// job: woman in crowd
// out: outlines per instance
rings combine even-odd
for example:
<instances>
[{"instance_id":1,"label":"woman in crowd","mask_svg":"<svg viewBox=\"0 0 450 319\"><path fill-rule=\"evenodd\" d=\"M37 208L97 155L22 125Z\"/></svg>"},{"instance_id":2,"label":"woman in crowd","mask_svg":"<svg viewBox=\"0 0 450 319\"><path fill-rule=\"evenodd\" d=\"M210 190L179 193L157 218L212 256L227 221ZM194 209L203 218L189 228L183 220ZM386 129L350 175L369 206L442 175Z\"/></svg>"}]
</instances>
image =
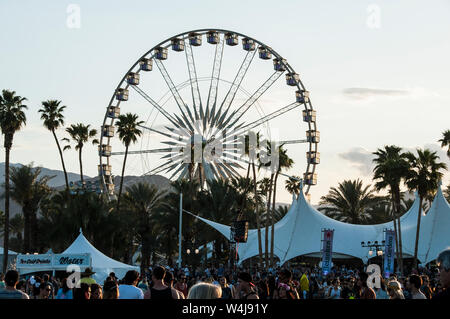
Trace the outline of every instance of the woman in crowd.
<instances>
[{"instance_id":1,"label":"woman in crowd","mask_svg":"<svg viewBox=\"0 0 450 319\"><path fill-rule=\"evenodd\" d=\"M67 284L67 278L64 278L62 282L62 286L58 291L55 299L73 299L73 294L72 289L69 288Z\"/></svg>"},{"instance_id":2,"label":"woman in crowd","mask_svg":"<svg viewBox=\"0 0 450 319\"><path fill-rule=\"evenodd\" d=\"M196 284L189 290L187 299L220 299L222 294L222 290L221 290L220 286L209 283L205 283L203 282Z\"/></svg>"},{"instance_id":3,"label":"woman in crowd","mask_svg":"<svg viewBox=\"0 0 450 319\"><path fill-rule=\"evenodd\" d=\"M113 280L109 280L104 283L103 290L103 299L119 299L119 288L117 282Z\"/></svg>"},{"instance_id":4,"label":"woman in crowd","mask_svg":"<svg viewBox=\"0 0 450 319\"><path fill-rule=\"evenodd\" d=\"M342 297L340 296L341 292L340 282L338 279L334 279L332 282L332 286L328 289L327 298L328 299L339 299Z\"/></svg>"},{"instance_id":5,"label":"woman in crowd","mask_svg":"<svg viewBox=\"0 0 450 319\"><path fill-rule=\"evenodd\" d=\"M400 283L397 281L394 280L389 282L387 288L387 292L389 296L389 299L405 299L405 297L404 297Z\"/></svg>"},{"instance_id":6,"label":"woman in crowd","mask_svg":"<svg viewBox=\"0 0 450 319\"><path fill-rule=\"evenodd\" d=\"M91 298L89 299L103 299L103 295L102 288L100 285L96 283L97 284L91 284Z\"/></svg>"}]
</instances>

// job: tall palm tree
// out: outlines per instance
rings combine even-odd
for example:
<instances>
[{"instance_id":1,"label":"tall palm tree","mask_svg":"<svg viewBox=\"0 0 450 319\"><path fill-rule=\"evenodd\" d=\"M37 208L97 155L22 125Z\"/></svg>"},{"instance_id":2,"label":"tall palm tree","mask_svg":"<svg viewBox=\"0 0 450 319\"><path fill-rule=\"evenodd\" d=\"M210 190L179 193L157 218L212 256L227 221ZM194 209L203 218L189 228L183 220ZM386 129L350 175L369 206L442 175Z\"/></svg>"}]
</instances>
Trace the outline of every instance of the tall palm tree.
<instances>
[{"instance_id":1,"label":"tall palm tree","mask_svg":"<svg viewBox=\"0 0 450 319\"><path fill-rule=\"evenodd\" d=\"M300 179L302 179L298 176L292 176L293 178L290 177L289 179L285 181L285 188L290 194L294 194L299 195L300 189Z\"/></svg>"},{"instance_id":2,"label":"tall palm tree","mask_svg":"<svg viewBox=\"0 0 450 319\"><path fill-rule=\"evenodd\" d=\"M450 159L450 130L447 130L442 133L443 135L442 139L439 140L440 143L441 141L441 148L448 147L447 151L447 155Z\"/></svg>"},{"instance_id":3,"label":"tall palm tree","mask_svg":"<svg viewBox=\"0 0 450 319\"><path fill-rule=\"evenodd\" d=\"M69 189L69 183L62 150L55 132L59 128L64 125L64 117L63 112L66 106L60 106L61 101L55 100L48 100L41 103L43 107L37 112L41 113L41 119L44 125L48 130L52 132L54 138L59 152L64 174L66 186L66 189Z\"/></svg>"},{"instance_id":4,"label":"tall palm tree","mask_svg":"<svg viewBox=\"0 0 450 319\"><path fill-rule=\"evenodd\" d=\"M279 159L278 168L276 171L274 180L273 193L272 208L270 217L271 229L271 239L270 254L271 266L274 267L274 235L275 237L274 230L274 219L273 215L275 212L276 197L277 185L277 181L280 173L284 170L288 170L293 167L294 161L287 155L287 151L283 148L283 144L279 148Z\"/></svg>"},{"instance_id":5,"label":"tall palm tree","mask_svg":"<svg viewBox=\"0 0 450 319\"><path fill-rule=\"evenodd\" d=\"M358 179L356 180L345 180L336 187L331 187L329 193L326 195L321 197L319 204L324 206L319 208L319 210L329 217L344 222L355 224L366 224L369 220L368 209L376 204L379 200L375 195L373 190L370 189L371 185L363 186L363 182Z\"/></svg>"},{"instance_id":6,"label":"tall palm tree","mask_svg":"<svg viewBox=\"0 0 450 319\"><path fill-rule=\"evenodd\" d=\"M257 160L258 152L260 145L260 135L261 134L257 133L255 139L256 137L256 144L252 150L250 148L250 135L245 135L245 155L249 160L249 165L247 173L247 179L249 176L251 166L253 176L253 185L254 187L253 189L255 200L258 196L257 185L255 164L255 160ZM258 242L258 267L262 266L262 249L261 226L259 204L255 204L255 212L257 232Z\"/></svg>"},{"instance_id":7,"label":"tall palm tree","mask_svg":"<svg viewBox=\"0 0 450 319\"><path fill-rule=\"evenodd\" d=\"M388 189L391 196L394 214L394 230L396 234L396 247L398 264L401 273L403 273L403 261L402 240L402 236L400 220L401 210L401 198L400 185L409 172L409 164L404 153L401 153L402 149L394 145L389 146L385 146L384 149L379 149L373 153L376 157L373 161L376 165L373 171L374 173L373 180L376 181L375 187L377 191L384 189Z\"/></svg>"},{"instance_id":8,"label":"tall palm tree","mask_svg":"<svg viewBox=\"0 0 450 319\"><path fill-rule=\"evenodd\" d=\"M160 191L153 185L140 182L127 188L124 197L125 210L133 214L136 220L135 232L141 242L141 252L142 256L141 269L141 273L144 273L144 270L148 268L150 259L150 244L151 240L150 236L152 227L155 221L152 221L153 217L157 210L161 208L163 203L163 200L166 195L165 191Z\"/></svg>"},{"instance_id":9,"label":"tall palm tree","mask_svg":"<svg viewBox=\"0 0 450 319\"><path fill-rule=\"evenodd\" d=\"M47 184L50 179L55 176L44 176L40 177L42 169L41 167L34 168L32 162L31 164L19 167L11 167L11 197L22 206L22 209L24 221L24 243L23 252L26 253L35 252L35 245L37 242L37 213L41 199L50 193L50 189Z\"/></svg>"},{"instance_id":10,"label":"tall palm tree","mask_svg":"<svg viewBox=\"0 0 450 319\"><path fill-rule=\"evenodd\" d=\"M10 152L12 147L14 134L26 125L26 116L24 110L28 108L23 103L28 99L17 95L15 91L2 90L2 95L0 95L0 126L1 130L4 135L5 159L5 211L4 234L4 247L3 268L3 272L6 272L8 258L9 240L10 196L10 186L9 181L10 177L9 172L10 169L9 164Z\"/></svg>"},{"instance_id":11,"label":"tall palm tree","mask_svg":"<svg viewBox=\"0 0 450 319\"><path fill-rule=\"evenodd\" d=\"M123 163L122 173L117 203L117 210L120 206L120 199L122 192L123 183L125 168L128 152L129 147L131 143L136 143L138 137L141 136L142 132L138 127L144 123L144 121L138 121L138 115L130 113L126 113L125 115L120 115L116 123L117 131L119 135L119 139L122 141L125 146L125 155Z\"/></svg>"},{"instance_id":12,"label":"tall palm tree","mask_svg":"<svg viewBox=\"0 0 450 319\"><path fill-rule=\"evenodd\" d=\"M414 255L415 265L417 269L418 261L417 257L418 249L419 237L422 208L423 199L434 195L439 186L439 183L442 178L443 174L440 170L447 169L446 163L438 162L439 156L435 153L426 148L425 150L417 149L417 158L413 153L409 152L406 155L410 165L411 169L406 179L406 184L410 190L417 190L419 197L419 208L415 244Z\"/></svg>"},{"instance_id":13,"label":"tall palm tree","mask_svg":"<svg viewBox=\"0 0 450 319\"><path fill-rule=\"evenodd\" d=\"M84 182L83 176L82 155L82 150L85 143L92 139L92 144L94 145L100 142L94 138L97 134L97 129L89 129L90 125L85 125L81 123L77 124L72 124L70 127L66 128L66 133L67 131L72 139L76 143L75 148L79 153L79 160L80 168L81 182ZM72 147L69 145L64 146L64 150L70 149ZM71 141L65 137L63 140L69 143Z\"/></svg>"}]
</instances>

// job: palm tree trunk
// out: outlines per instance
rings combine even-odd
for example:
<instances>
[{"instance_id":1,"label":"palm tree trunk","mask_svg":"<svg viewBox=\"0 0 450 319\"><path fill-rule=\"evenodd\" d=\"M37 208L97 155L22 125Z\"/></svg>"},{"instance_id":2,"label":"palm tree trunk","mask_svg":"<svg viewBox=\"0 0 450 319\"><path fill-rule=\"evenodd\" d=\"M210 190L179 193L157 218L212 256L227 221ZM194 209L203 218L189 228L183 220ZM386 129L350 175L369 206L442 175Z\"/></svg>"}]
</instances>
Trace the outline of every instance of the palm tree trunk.
<instances>
[{"instance_id":1,"label":"palm tree trunk","mask_svg":"<svg viewBox=\"0 0 450 319\"><path fill-rule=\"evenodd\" d=\"M3 273L6 273L8 262L9 240L9 221L10 213L9 215L10 201L10 192L9 177L10 179L9 170L9 163L10 151L12 144L12 138L9 134L5 134L5 212L4 235L4 243L3 266Z\"/></svg>"},{"instance_id":2,"label":"palm tree trunk","mask_svg":"<svg viewBox=\"0 0 450 319\"><path fill-rule=\"evenodd\" d=\"M64 160L63 158L63 154L58 140L56 136L56 134L54 130L52 130L52 133L55 139L57 145L61 160L64 173L66 186L66 190L70 189L69 188L69 185L67 172L65 166Z\"/></svg>"},{"instance_id":3,"label":"palm tree trunk","mask_svg":"<svg viewBox=\"0 0 450 319\"><path fill-rule=\"evenodd\" d=\"M272 208L270 216L271 232L271 237L270 256L270 262L272 268L274 265L274 220L273 216L275 211L276 197L277 180L279 175L278 172L275 175L274 183L273 194Z\"/></svg>"},{"instance_id":4,"label":"palm tree trunk","mask_svg":"<svg viewBox=\"0 0 450 319\"><path fill-rule=\"evenodd\" d=\"M397 191L396 192L396 213L398 221L398 225L399 245L399 256L400 260L399 266L400 264L400 271L402 275L403 273L403 259L402 242L402 238L400 217L400 194L399 190Z\"/></svg>"},{"instance_id":5,"label":"palm tree trunk","mask_svg":"<svg viewBox=\"0 0 450 319\"><path fill-rule=\"evenodd\" d=\"M420 196L419 207L418 217L416 235L415 245L414 254L414 261L415 267L417 270L418 266L418 257L417 259L418 252L418 248L420 229L421 218L422 204L423 200L422 196Z\"/></svg>"},{"instance_id":6,"label":"palm tree trunk","mask_svg":"<svg viewBox=\"0 0 450 319\"><path fill-rule=\"evenodd\" d=\"M31 251L30 246L31 248L30 223L31 225L30 218L30 213L26 207L25 208L25 204L22 210L24 218L24 238L23 253L30 253Z\"/></svg>"},{"instance_id":7,"label":"palm tree trunk","mask_svg":"<svg viewBox=\"0 0 450 319\"><path fill-rule=\"evenodd\" d=\"M82 147L80 147L79 152L79 158L80 170L81 180L82 184L84 182L83 175L82 157Z\"/></svg>"},{"instance_id":8,"label":"palm tree trunk","mask_svg":"<svg viewBox=\"0 0 450 319\"><path fill-rule=\"evenodd\" d=\"M257 200L257 188L256 175L255 166L253 162L252 164L253 176L254 184L255 204L255 211L257 228L258 240L258 246L259 256L258 263L258 267L261 268L262 264L262 247L260 221L259 206Z\"/></svg>"},{"instance_id":9,"label":"palm tree trunk","mask_svg":"<svg viewBox=\"0 0 450 319\"><path fill-rule=\"evenodd\" d=\"M397 221L396 217L395 206L393 206L393 221L395 237L395 248L397 263L397 267L399 267L400 263L400 257L398 243L398 236Z\"/></svg>"},{"instance_id":10,"label":"palm tree trunk","mask_svg":"<svg viewBox=\"0 0 450 319\"><path fill-rule=\"evenodd\" d=\"M121 178L119 191L117 205L117 210L119 210L120 204L121 195L123 186L124 175L126 163L128 151L128 145L126 145L125 155L122 169L122 173Z\"/></svg>"},{"instance_id":11,"label":"palm tree trunk","mask_svg":"<svg viewBox=\"0 0 450 319\"><path fill-rule=\"evenodd\" d=\"M267 209L266 213L265 230L265 267L268 268L269 262L269 245L268 241L269 225L269 220L270 208L272 193L272 189L274 174L272 173L271 175L269 189L269 193L267 199Z\"/></svg>"}]
</instances>

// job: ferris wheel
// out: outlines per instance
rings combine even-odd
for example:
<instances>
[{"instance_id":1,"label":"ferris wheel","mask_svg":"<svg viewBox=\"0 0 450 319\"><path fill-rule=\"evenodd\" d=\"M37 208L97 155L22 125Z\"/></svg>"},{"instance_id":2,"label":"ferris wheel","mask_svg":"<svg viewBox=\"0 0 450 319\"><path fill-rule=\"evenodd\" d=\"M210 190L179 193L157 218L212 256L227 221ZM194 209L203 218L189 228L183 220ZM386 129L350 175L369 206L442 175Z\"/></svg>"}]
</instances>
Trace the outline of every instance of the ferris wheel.
<instances>
[{"instance_id":1,"label":"ferris wheel","mask_svg":"<svg viewBox=\"0 0 450 319\"><path fill-rule=\"evenodd\" d=\"M125 74L110 99L101 129L99 152L99 175L104 191L114 197L114 188L112 166L121 165L119 158L125 154L124 147L116 133L114 124L121 113L130 112L138 115L143 122L139 127L142 132L138 142L128 149L129 163L127 174L131 168L136 175L163 175L172 180L184 178L199 178L200 182L220 178L231 178L243 175L251 160L242 153L246 136L257 136L266 140L276 140L277 145L284 145L294 156L295 170L303 173L302 181L307 195L311 186L317 184L316 165L320 163L320 154L317 148L321 137L316 124L316 112L313 108L309 95L300 78L289 63L269 46L251 37L232 31L216 29L202 29L182 33L165 40L155 46L138 59ZM204 155L207 149L213 160Z\"/></svg>"}]
</instances>

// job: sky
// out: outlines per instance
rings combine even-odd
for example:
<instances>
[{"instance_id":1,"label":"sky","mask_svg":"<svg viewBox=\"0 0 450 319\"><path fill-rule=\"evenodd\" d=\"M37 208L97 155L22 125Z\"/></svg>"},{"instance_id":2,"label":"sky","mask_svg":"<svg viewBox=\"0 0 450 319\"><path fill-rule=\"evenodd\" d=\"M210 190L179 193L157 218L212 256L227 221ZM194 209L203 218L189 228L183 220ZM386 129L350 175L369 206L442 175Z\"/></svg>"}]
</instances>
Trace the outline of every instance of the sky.
<instances>
[{"instance_id":1,"label":"sky","mask_svg":"<svg viewBox=\"0 0 450 319\"><path fill-rule=\"evenodd\" d=\"M126 72L143 54L159 43L177 34L196 29L213 28L231 30L250 36L268 45L284 57L300 76L302 82L310 92L312 105L317 112L317 127L322 137L318 148L322 161L316 168L318 184L310 189L313 205L334 186L346 179L362 179L366 185L372 182L372 153L385 145L398 145L409 151L419 148L431 148L450 168L450 161L438 143L443 131L450 129L450 62L450 2L446 0L420 1L251 1L68 1L23 1L1 0L0 5L0 89L11 89L28 99L27 124L15 137L11 159L12 163L33 163L52 169L61 169L60 159L51 133L43 127L37 111L45 99L59 99L67 106L65 113L66 125L78 123L90 124L92 128L100 129L112 94ZM307 128L299 111L269 123L270 132L281 140L303 139ZM256 112L249 114L248 120L254 120L286 104L274 104L285 99L289 100L291 94L282 80L262 97ZM252 64L235 102L245 101L246 92L253 92L271 69L271 63L260 60ZM240 46L225 47L224 58L228 63L221 74L224 89L232 81L244 54ZM135 112L149 124L163 126L162 118L151 112L151 107L135 96L129 98L131 103L121 106L123 112ZM169 51L168 68L176 86L189 78L182 56ZM142 86L161 102L168 90L157 71L142 78ZM294 145L287 148L296 165L286 174L301 175L306 165L306 145ZM85 146L83 157L83 167L85 175L96 176L99 160L96 146ZM156 164L159 158L138 156L130 157L126 173L137 175ZM211 70L211 45L195 49L197 67L207 76ZM133 146L135 150L161 145L159 137L146 133L140 142ZM69 172L78 172L78 157L74 150L64 153ZM289 203L291 197L284 189L284 178L280 178L278 201ZM119 176L123 157L112 159L113 173ZM112 144L115 152L123 150L116 138ZM447 171L443 182L444 186L450 184L450 175ZM57 133L60 138L67 137L62 128ZM2 147L0 158L5 158ZM187 96L189 88L181 93ZM225 90L219 90L219 99ZM209 82L203 81L205 90Z\"/></svg>"}]
</instances>

